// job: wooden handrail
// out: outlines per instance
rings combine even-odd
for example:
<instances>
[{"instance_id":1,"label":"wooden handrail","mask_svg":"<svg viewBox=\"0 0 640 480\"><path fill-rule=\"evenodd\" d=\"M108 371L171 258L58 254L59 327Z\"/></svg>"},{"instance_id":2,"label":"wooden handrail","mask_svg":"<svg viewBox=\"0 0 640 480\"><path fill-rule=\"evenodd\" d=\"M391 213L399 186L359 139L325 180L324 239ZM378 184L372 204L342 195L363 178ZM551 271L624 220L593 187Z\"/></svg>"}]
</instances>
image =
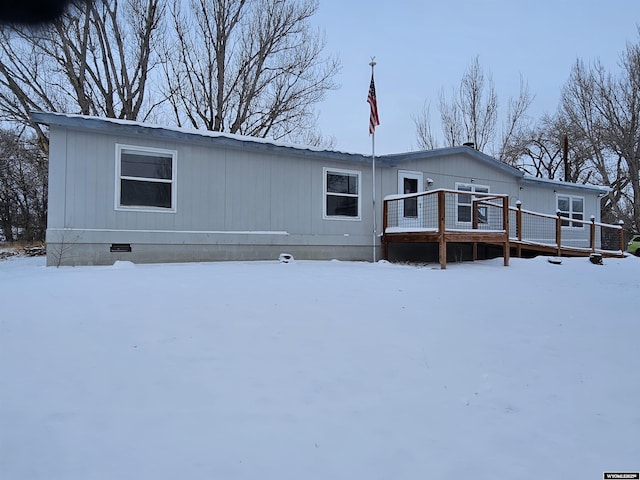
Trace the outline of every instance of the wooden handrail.
<instances>
[{"instance_id":1,"label":"wooden handrail","mask_svg":"<svg viewBox=\"0 0 640 480\"><path fill-rule=\"evenodd\" d=\"M427 196L437 194L440 192L455 194L460 195L473 195L477 197L482 197L486 196L497 199L507 197L509 196L506 194L489 194L465 191L450 189L435 189L421 192L406 194L391 194L384 197L383 201L391 201L422 196Z\"/></svg>"},{"instance_id":2,"label":"wooden handrail","mask_svg":"<svg viewBox=\"0 0 640 480\"><path fill-rule=\"evenodd\" d=\"M509 195L505 194L488 194L448 189L436 189L432 190L408 194L394 194L385 196L384 199L385 204L390 201L394 201L417 197L435 195L441 192L459 195L472 195L476 197L483 197L475 200L480 204L484 204L498 208L504 208L500 204L489 202L489 200L496 199L507 199L507 205ZM508 206L509 211L520 212L527 215L543 218L556 219L557 215L548 214L527 210L522 208L520 203L516 207ZM563 217L567 221L574 223L579 223L585 225L590 225L593 223L589 220L574 219L569 217ZM622 225L608 224L596 221L594 225L614 229L622 229Z\"/></svg>"},{"instance_id":3,"label":"wooden handrail","mask_svg":"<svg viewBox=\"0 0 640 480\"><path fill-rule=\"evenodd\" d=\"M621 225L615 225L598 222L592 217L588 220L576 219L562 215L560 211L554 215L524 210L519 200L515 207L509 205L509 196L505 194L488 194L448 189L438 189L410 194L389 195L385 197L383 207L383 221L382 242L384 258L388 255L388 242L397 237L385 237L390 222L391 202L397 203L409 198L437 196L437 230L432 230L432 241L439 242L439 253L441 268L446 268L446 261L447 241L451 242L455 235L460 235L463 230L447 229L447 195L472 195L472 208L471 229L480 232L474 236L470 230L466 237L468 242L474 243L474 258L475 256L475 242L482 242L482 234L496 234L497 230L488 230L481 228L478 211L479 205L502 209L502 228L501 232L505 232L506 240L498 242L504 243L505 265L508 265L510 245L510 211L515 212L516 251L519 257L524 245L551 247L558 256L562 255L563 249L582 250L593 253L597 251L606 252L617 252L613 250L598 249L596 240L599 233L597 227L601 227L601 232L607 229L620 231L620 253L625 248ZM550 220L555 224L555 244L549 237L550 242L528 241L525 236L525 217L535 217ZM568 222L570 228L576 224L583 225L589 225L589 239L588 248L581 247L563 246L563 231L567 228L562 224ZM421 230L422 234L421 241L425 241L427 235ZM392 233L396 235L402 233L400 229ZM493 222L497 221L498 217L492 215ZM494 236L491 243L497 243ZM431 208L436 206L430 201ZM430 210L432 216L436 210ZM393 226L401 225L394 222ZM433 221L434 217L428 216Z\"/></svg>"}]
</instances>

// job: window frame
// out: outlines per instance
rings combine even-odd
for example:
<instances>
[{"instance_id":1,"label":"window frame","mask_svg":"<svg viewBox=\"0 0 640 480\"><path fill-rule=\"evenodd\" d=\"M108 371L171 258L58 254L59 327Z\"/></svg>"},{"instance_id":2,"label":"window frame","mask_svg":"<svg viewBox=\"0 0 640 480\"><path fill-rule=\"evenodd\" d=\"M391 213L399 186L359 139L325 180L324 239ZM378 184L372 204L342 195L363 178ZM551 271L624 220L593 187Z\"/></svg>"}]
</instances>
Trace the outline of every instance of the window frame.
<instances>
[{"instance_id":1,"label":"window frame","mask_svg":"<svg viewBox=\"0 0 640 480\"><path fill-rule=\"evenodd\" d=\"M456 182L455 185L455 190L463 192L471 196L471 203L460 203L460 194L456 194L456 223L467 226L471 226L473 222L473 201L475 198L475 193L490 194L490 186L472 183ZM459 207L469 207L470 211L470 221L459 220ZM482 221L479 215L478 224L485 225L489 224L489 214L488 207L479 207L479 209L486 209L485 221ZM459 187L467 187L471 189L470 191L460 190ZM482 189L487 191L477 192L477 189Z\"/></svg>"},{"instance_id":2,"label":"window frame","mask_svg":"<svg viewBox=\"0 0 640 480\"><path fill-rule=\"evenodd\" d=\"M144 212L167 213L176 213L177 209L177 151L175 150L124 144L116 144L115 153L115 184L114 207L116 211L131 211ZM122 180L171 184L171 207L165 207L146 205L122 205L121 200L122 191L121 184ZM122 155L123 151L138 152L145 154L155 154L171 158L171 179L164 179L122 175Z\"/></svg>"},{"instance_id":3,"label":"window frame","mask_svg":"<svg viewBox=\"0 0 640 480\"><path fill-rule=\"evenodd\" d=\"M407 180L416 182L416 189L414 193L419 193L424 190L423 183L423 171L416 171L402 170L398 169L398 194L407 194L406 189L406 184ZM410 198L405 198L400 207L402 213L401 218L408 219L414 220L419 218L423 205L423 197L412 197ZM406 212L413 213L415 214L409 214Z\"/></svg>"},{"instance_id":4,"label":"window frame","mask_svg":"<svg viewBox=\"0 0 640 480\"><path fill-rule=\"evenodd\" d=\"M361 171L327 167L323 167L323 194L322 198L323 202L323 219L328 220L361 221L362 203L362 175ZM357 198L357 216L337 215L329 215L327 211L327 200L329 195L351 198ZM331 192L327 192L327 177L329 173L334 174L357 177L357 194L347 194Z\"/></svg>"},{"instance_id":5,"label":"window frame","mask_svg":"<svg viewBox=\"0 0 640 480\"><path fill-rule=\"evenodd\" d=\"M584 221L585 217L585 198L584 196L556 193L556 212L560 213L562 218L561 225L562 229L584 229L584 224L571 221L572 220L577 220ZM567 199L568 199L569 210L561 210L559 203L561 197ZM582 203L582 211L574 211L573 207L574 205L574 200L580 200ZM577 218L573 215L580 215L582 218ZM567 221L563 219L567 217ZM565 213L568 215L561 215Z\"/></svg>"}]
</instances>

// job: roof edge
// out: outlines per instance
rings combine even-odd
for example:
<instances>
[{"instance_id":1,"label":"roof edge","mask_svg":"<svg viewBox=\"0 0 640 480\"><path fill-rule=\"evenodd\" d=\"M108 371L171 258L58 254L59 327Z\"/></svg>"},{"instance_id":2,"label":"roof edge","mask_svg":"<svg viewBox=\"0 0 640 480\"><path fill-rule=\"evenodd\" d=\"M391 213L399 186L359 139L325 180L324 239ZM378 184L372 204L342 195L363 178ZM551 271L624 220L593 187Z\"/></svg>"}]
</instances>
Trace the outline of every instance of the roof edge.
<instances>
[{"instance_id":1,"label":"roof edge","mask_svg":"<svg viewBox=\"0 0 640 480\"><path fill-rule=\"evenodd\" d=\"M304 156L321 156L328 159L357 162L370 162L371 156L361 154L329 150L311 146L291 144L278 141L223 132L182 128L135 121L83 115L52 112L33 111L30 115L32 121L41 124L92 130L101 130L118 133L131 133L131 128L158 137L186 141L196 138L211 140L222 146L229 148L244 148L251 146L258 150L284 149L295 152Z\"/></svg>"},{"instance_id":2,"label":"roof edge","mask_svg":"<svg viewBox=\"0 0 640 480\"><path fill-rule=\"evenodd\" d=\"M498 169L518 179L524 177L524 173L520 170L478 150L472 147L466 146L454 146L428 150L386 155L385 159L389 164L393 166L419 158L428 159L432 157L440 157L454 155L466 155L471 156L485 164Z\"/></svg>"},{"instance_id":3,"label":"roof edge","mask_svg":"<svg viewBox=\"0 0 640 480\"><path fill-rule=\"evenodd\" d=\"M90 130L102 130L114 133L129 134L137 132L165 139L181 141L191 141L195 138L212 141L225 148L243 149L249 146L258 151L283 151L294 152L299 155L337 161L371 164L372 156L368 155L330 150L309 146L290 144L273 140L227 133L167 126L135 121L83 115L52 112L33 111L30 116L35 123ZM405 162L417 159L425 159L456 155L469 155L485 164L511 175L520 182L527 183L551 185L564 189L587 190L604 194L612 191L609 187L558 181L535 177L525 174L520 170L474 148L467 146L455 146L435 149L375 156L380 165L387 167L396 167Z\"/></svg>"},{"instance_id":4,"label":"roof edge","mask_svg":"<svg viewBox=\"0 0 640 480\"><path fill-rule=\"evenodd\" d=\"M542 184L550 186L555 186L562 189L587 190L602 194L606 194L610 192L611 188L605 186L601 186L589 184L581 184L556 180L535 177L528 175L524 175L521 182L525 183Z\"/></svg>"}]
</instances>

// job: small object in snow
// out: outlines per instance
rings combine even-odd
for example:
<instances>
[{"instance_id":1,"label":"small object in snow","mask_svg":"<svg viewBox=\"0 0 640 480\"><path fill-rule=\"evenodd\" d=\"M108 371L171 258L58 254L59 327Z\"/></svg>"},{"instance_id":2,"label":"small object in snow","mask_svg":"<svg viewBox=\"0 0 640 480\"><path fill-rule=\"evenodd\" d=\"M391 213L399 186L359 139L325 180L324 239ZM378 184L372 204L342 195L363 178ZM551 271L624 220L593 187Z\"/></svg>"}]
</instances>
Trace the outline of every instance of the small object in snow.
<instances>
[{"instance_id":1,"label":"small object in snow","mask_svg":"<svg viewBox=\"0 0 640 480\"><path fill-rule=\"evenodd\" d=\"M280 264L281 263L291 263L295 261L293 255L286 253L281 253L279 257Z\"/></svg>"},{"instance_id":2,"label":"small object in snow","mask_svg":"<svg viewBox=\"0 0 640 480\"><path fill-rule=\"evenodd\" d=\"M562 259L559 257L549 257L547 262L558 265L562 264Z\"/></svg>"},{"instance_id":3,"label":"small object in snow","mask_svg":"<svg viewBox=\"0 0 640 480\"><path fill-rule=\"evenodd\" d=\"M589 258L590 262L597 265L603 265L603 259L601 254L593 253L592 253Z\"/></svg>"},{"instance_id":4,"label":"small object in snow","mask_svg":"<svg viewBox=\"0 0 640 480\"><path fill-rule=\"evenodd\" d=\"M116 260L113 265L112 268L119 269L127 269L134 268L135 264L133 262L129 261Z\"/></svg>"}]
</instances>

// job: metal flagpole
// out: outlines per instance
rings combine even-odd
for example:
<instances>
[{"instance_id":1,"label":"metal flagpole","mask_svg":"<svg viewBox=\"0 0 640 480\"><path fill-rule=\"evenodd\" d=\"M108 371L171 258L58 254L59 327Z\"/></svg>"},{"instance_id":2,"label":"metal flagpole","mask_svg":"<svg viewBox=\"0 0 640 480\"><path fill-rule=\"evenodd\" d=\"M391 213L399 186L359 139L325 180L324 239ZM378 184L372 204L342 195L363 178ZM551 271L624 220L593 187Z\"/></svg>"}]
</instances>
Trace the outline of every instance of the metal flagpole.
<instances>
[{"instance_id":1,"label":"metal flagpole","mask_svg":"<svg viewBox=\"0 0 640 480\"><path fill-rule=\"evenodd\" d=\"M373 225L373 264L376 260L377 226L376 217L376 186L375 163L375 123L371 123L370 119L370 127L372 142L372 203ZM376 122L377 120L377 100L375 97L375 92L374 90L372 100L376 103L371 105L372 112L375 112ZM373 86L374 70L376 63L373 56L369 65L371 66L372 76L372 84ZM371 99L371 91L369 95Z\"/></svg>"},{"instance_id":2,"label":"metal flagpole","mask_svg":"<svg viewBox=\"0 0 640 480\"><path fill-rule=\"evenodd\" d=\"M376 214L376 186L375 163L375 131L372 135L372 177L373 217L373 263L377 262L376 261L376 239L377 235Z\"/></svg>"}]
</instances>

